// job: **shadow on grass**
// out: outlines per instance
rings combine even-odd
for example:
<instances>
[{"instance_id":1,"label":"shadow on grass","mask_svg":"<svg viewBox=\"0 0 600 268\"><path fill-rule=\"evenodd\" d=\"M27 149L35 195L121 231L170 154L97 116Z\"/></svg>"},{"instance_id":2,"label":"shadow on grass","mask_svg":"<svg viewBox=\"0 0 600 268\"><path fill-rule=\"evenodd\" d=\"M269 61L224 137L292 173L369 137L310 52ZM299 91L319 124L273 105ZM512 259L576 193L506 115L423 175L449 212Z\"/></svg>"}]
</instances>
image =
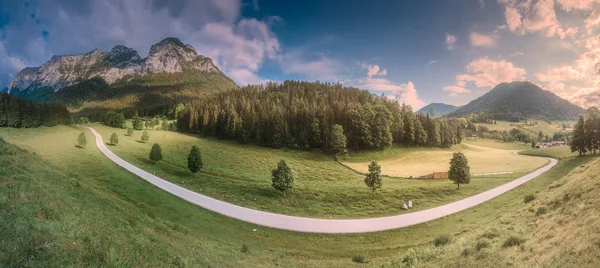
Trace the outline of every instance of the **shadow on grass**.
<instances>
[{"instance_id":1,"label":"shadow on grass","mask_svg":"<svg viewBox=\"0 0 600 268\"><path fill-rule=\"evenodd\" d=\"M75 145L75 147L80 149L84 149L85 148L79 145Z\"/></svg>"},{"instance_id":2,"label":"shadow on grass","mask_svg":"<svg viewBox=\"0 0 600 268\"><path fill-rule=\"evenodd\" d=\"M136 140L136 142L144 144L145 143L147 143L140 140Z\"/></svg>"},{"instance_id":3,"label":"shadow on grass","mask_svg":"<svg viewBox=\"0 0 600 268\"><path fill-rule=\"evenodd\" d=\"M105 143L105 145L112 146L118 146L115 144L113 144L109 142Z\"/></svg>"}]
</instances>

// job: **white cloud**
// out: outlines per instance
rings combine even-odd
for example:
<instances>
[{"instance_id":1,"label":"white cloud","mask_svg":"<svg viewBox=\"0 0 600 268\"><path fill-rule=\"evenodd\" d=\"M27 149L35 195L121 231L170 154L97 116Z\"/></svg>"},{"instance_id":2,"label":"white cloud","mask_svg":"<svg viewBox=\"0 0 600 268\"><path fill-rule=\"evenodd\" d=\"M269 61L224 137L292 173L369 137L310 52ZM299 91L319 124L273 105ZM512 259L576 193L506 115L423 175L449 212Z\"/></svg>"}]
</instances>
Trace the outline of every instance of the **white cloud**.
<instances>
[{"instance_id":1,"label":"white cloud","mask_svg":"<svg viewBox=\"0 0 600 268\"><path fill-rule=\"evenodd\" d=\"M466 68L466 73L457 75L456 78L456 84L444 87L444 91L449 92L450 96L455 96L462 94L468 93L471 91L465 88L466 84L470 82L474 83L478 87L493 87L501 83L522 80L524 80L526 72L525 69L514 66L513 64L504 60L499 61L495 61L488 58L482 58L469 63Z\"/></svg>"},{"instance_id":2,"label":"white cloud","mask_svg":"<svg viewBox=\"0 0 600 268\"><path fill-rule=\"evenodd\" d=\"M521 56L525 55L524 54L523 52L517 51L517 52L509 54L510 57Z\"/></svg>"},{"instance_id":3,"label":"white cloud","mask_svg":"<svg viewBox=\"0 0 600 268\"><path fill-rule=\"evenodd\" d=\"M600 35L587 38L581 42L586 51L580 55L572 64L549 68L543 72L535 74L536 79L542 83L545 88L570 101L583 107L598 106L600 105L600 68Z\"/></svg>"},{"instance_id":4,"label":"white cloud","mask_svg":"<svg viewBox=\"0 0 600 268\"><path fill-rule=\"evenodd\" d=\"M428 64L429 65L435 64L439 62L435 60L431 60Z\"/></svg>"},{"instance_id":5,"label":"white cloud","mask_svg":"<svg viewBox=\"0 0 600 268\"><path fill-rule=\"evenodd\" d=\"M385 76L387 75L387 71L385 68L381 68L377 65L364 65L363 68L367 69L367 73L368 79L371 79L371 77L376 76Z\"/></svg>"},{"instance_id":6,"label":"white cloud","mask_svg":"<svg viewBox=\"0 0 600 268\"><path fill-rule=\"evenodd\" d=\"M338 76L340 75L341 63L323 54L319 53L315 54L313 59L309 59L299 50L291 50L284 54L279 56L277 60L284 74L288 75L291 74L295 74L303 76L308 79L326 81L335 81L339 80Z\"/></svg>"},{"instance_id":7,"label":"white cloud","mask_svg":"<svg viewBox=\"0 0 600 268\"><path fill-rule=\"evenodd\" d=\"M484 0L479 0L480 8L483 8L481 9L485 8L485 4Z\"/></svg>"},{"instance_id":8,"label":"white cloud","mask_svg":"<svg viewBox=\"0 0 600 268\"><path fill-rule=\"evenodd\" d=\"M446 49L448 50L452 50L454 48L454 44L455 44L457 40L456 36L450 34L446 34L445 45L446 43Z\"/></svg>"},{"instance_id":9,"label":"white cloud","mask_svg":"<svg viewBox=\"0 0 600 268\"><path fill-rule=\"evenodd\" d=\"M492 36L485 35L477 32L472 32L470 35L470 41L472 46L477 47L491 47L496 45L496 38Z\"/></svg>"},{"instance_id":10,"label":"white cloud","mask_svg":"<svg viewBox=\"0 0 600 268\"><path fill-rule=\"evenodd\" d=\"M512 32L520 35L524 35L530 33L540 33L547 37L558 37L562 39L569 37L573 38L578 31L577 27L563 27L557 18L554 6L555 6L554 0L499 0L500 3L505 5L505 16L506 24L505 28L507 28Z\"/></svg>"}]
</instances>

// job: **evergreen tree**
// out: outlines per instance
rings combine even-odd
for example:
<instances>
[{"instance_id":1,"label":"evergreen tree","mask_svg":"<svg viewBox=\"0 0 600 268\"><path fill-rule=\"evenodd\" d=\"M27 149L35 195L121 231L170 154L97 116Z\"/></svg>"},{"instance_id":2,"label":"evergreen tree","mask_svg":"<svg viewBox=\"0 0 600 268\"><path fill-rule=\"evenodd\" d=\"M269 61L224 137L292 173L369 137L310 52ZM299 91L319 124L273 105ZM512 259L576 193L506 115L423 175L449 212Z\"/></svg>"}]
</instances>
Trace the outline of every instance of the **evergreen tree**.
<instances>
[{"instance_id":1,"label":"evergreen tree","mask_svg":"<svg viewBox=\"0 0 600 268\"><path fill-rule=\"evenodd\" d=\"M285 161L286 160L281 160L278 164L277 168L272 170L272 187L278 191L282 192L283 196L285 196L285 192L293 188L294 184L294 180L292 172L290 168Z\"/></svg>"},{"instance_id":2,"label":"evergreen tree","mask_svg":"<svg viewBox=\"0 0 600 268\"><path fill-rule=\"evenodd\" d=\"M141 140L144 144L145 143L149 140L150 137L148 132L146 130L142 133Z\"/></svg>"},{"instance_id":3,"label":"evergreen tree","mask_svg":"<svg viewBox=\"0 0 600 268\"><path fill-rule=\"evenodd\" d=\"M574 127L570 144L571 151L574 152L578 152L580 156L585 155L587 152L587 146L585 126L586 126L585 121L584 115L580 115L577 122Z\"/></svg>"},{"instance_id":4,"label":"evergreen tree","mask_svg":"<svg viewBox=\"0 0 600 268\"><path fill-rule=\"evenodd\" d=\"M595 155L600 148L600 113L597 108L593 107L587 110L587 119L585 122L585 132L586 146L588 151Z\"/></svg>"},{"instance_id":5,"label":"evergreen tree","mask_svg":"<svg viewBox=\"0 0 600 268\"><path fill-rule=\"evenodd\" d=\"M337 124L332 127L330 142L331 141L330 149L333 151L335 155L341 154L345 154L346 152L346 137L343 132L343 126Z\"/></svg>"},{"instance_id":6,"label":"evergreen tree","mask_svg":"<svg viewBox=\"0 0 600 268\"><path fill-rule=\"evenodd\" d=\"M371 189L373 194L374 194L376 190L382 186L381 169L380 165L376 162L372 161L368 167L369 171L364 180L365 184Z\"/></svg>"},{"instance_id":7,"label":"evergreen tree","mask_svg":"<svg viewBox=\"0 0 600 268\"><path fill-rule=\"evenodd\" d=\"M134 132L133 128L129 127L127 129L127 136L132 136Z\"/></svg>"},{"instance_id":8,"label":"evergreen tree","mask_svg":"<svg viewBox=\"0 0 600 268\"><path fill-rule=\"evenodd\" d=\"M423 127L420 120L416 117L415 116L414 123L414 142L417 146L420 145L424 145L426 144L428 139L427 134L427 133Z\"/></svg>"},{"instance_id":9,"label":"evergreen tree","mask_svg":"<svg viewBox=\"0 0 600 268\"><path fill-rule=\"evenodd\" d=\"M135 111L132 120L132 124L134 129L137 130L142 130L143 128L143 123L139 115L138 111Z\"/></svg>"},{"instance_id":10,"label":"evergreen tree","mask_svg":"<svg viewBox=\"0 0 600 268\"><path fill-rule=\"evenodd\" d=\"M537 144L536 140L532 138L531 141L531 148L534 149L536 148Z\"/></svg>"},{"instance_id":11,"label":"evergreen tree","mask_svg":"<svg viewBox=\"0 0 600 268\"><path fill-rule=\"evenodd\" d=\"M461 152L453 153L453 157L450 162L450 168L448 174L449 179L453 181L457 185L457 189L460 189L460 184L469 184L471 179L471 175L470 168L468 161L465 155Z\"/></svg>"},{"instance_id":12,"label":"evergreen tree","mask_svg":"<svg viewBox=\"0 0 600 268\"><path fill-rule=\"evenodd\" d=\"M309 140L310 146L313 148L321 148L323 143L322 132L321 128L320 121L318 118L314 118L312 122L310 127Z\"/></svg>"},{"instance_id":13,"label":"evergreen tree","mask_svg":"<svg viewBox=\"0 0 600 268\"><path fill-rule=\"evenodd\" d=\"M116 146L117 145L118 145L119 140L117 135L116 133L112 133L111 137L110 138L110 142L111 144Z\"/></svg>"},{"instance_id":14,"label":"evergreen tree","mask_svg":"<svg viewBox=\"0 0 600 268\"><path fill-rule=\"evenodd\" d=\"M149 159L153 161L156 165L161 159L162 161L163 155L162 157L162 152L161 148L159 144L155 143L152 147L149 155Z\"/></svg>"},{"instance_id":15,"label":"evergreen tree","mask_svg":"<svg viewBox=\"0 0 600 268\"><path fill-rule=\"evenodd\" d=\"M203 165L201 152L197 146L192 146L192 147L187 159L188 161L188 168L191 172L195 174L202 169Z\"/></svg>"},{"instance_id":16,"label":"evergreen tree","mask_svg":"<svg viewBox=\"0 0 600 268\"><path fill-rule=\"evenodd\" d=\"M78 146L83 149L87 144L87 140L86 136L84 132L81 132L78 137Z\"/></svg>"}]
</instances>

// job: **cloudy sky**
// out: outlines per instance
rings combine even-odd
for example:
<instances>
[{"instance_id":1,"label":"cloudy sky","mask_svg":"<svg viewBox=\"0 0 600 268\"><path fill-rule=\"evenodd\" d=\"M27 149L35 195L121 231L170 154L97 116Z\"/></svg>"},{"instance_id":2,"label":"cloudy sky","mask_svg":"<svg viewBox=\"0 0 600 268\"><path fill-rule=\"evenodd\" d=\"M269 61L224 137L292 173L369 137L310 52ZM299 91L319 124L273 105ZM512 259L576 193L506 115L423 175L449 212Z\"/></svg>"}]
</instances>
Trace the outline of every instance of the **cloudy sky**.
<instances>
[{"instance_id":1,"label":"cloudy sky","mask_svg":"<svg viewBox=\"0 0 600 268\"><path fill-rule=\"evenodd\" d=\"M419 108L430 102L442 102L461 105L485 93L498 83L519 80L529 80L554 93L584 107L600 104L600 0L427 0L384 1L322 0L289 1L267 0L176 0L167 1L135 0L44 0L40 1L0 0L0 89L8 86L13 76L26 66L40 66L53 55L81 53L95 49L110 50L114 45L122 44L136 49L142 57L146 56L151 45L169 36L179 37L183 42L193 45L199 53L213 58L219 67L240 85L291 79L314 80L337 82L383 94Z\"/></svg>"}]
</instances>

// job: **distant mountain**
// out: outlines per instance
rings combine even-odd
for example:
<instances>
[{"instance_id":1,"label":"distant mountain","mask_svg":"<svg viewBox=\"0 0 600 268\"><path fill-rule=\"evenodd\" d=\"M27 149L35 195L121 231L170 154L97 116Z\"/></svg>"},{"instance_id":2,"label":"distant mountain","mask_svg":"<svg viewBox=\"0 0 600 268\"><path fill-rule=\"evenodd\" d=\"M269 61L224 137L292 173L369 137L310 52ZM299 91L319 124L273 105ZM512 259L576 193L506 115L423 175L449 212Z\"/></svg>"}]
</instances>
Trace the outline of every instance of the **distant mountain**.
<instances>
[{"instance_id":1,"label":"distant mountain","mask_svg":"<svg viewBox=\"0 0 600 268\"><path fill-rule=\"evenodd\" d=\"M430 114L431 116L435 116L438 117L446 115L457 110L459 107L447 104L441 103L432 103L417 111L417 113ZM433 111L433 114L430 113Z\"/></svg>"},{"instance_id":2,"label":"distant mountain","mask_svg":"<svg viewBox=\"0 0 600 268\"><path fill-rule=\"evenodd\" d=\"M6 88L0 89L0 93L3 92L8 92L8 87L4 87Z\"/></svg>"},{"instance_id":3,"label":"distant mountain","mask_svg":"<svg viewBox=\"0 0 600 268\"><path fill-rule=\"evenodd\" d=\"M118 110L173 105L177 102L190 101L195 95L210 91L217 91L238 86L233 81L220 71L210 58L198 54L192 46L183 44L179 39L170 37L151 46L149 54L146 58L141 58L135 50L122 45L117 45L109 52L95 50L82 54L54 56L40 67L27 67L17 74L8 89L8 93L40 101L56 100L72 106L71 109L78 112L86 109L86 103L95 109L106 110L111 109Z\"/></svg>"},{"instance_id":4,"label":"distant mountain","mask_svg":"<svg viewBox=\"0 0 600 268\"><path fill-rule=\"evenodd\" d=\"M544 90L532 83L527 81L523 82L501 83L485 94L453 112L447 115L453 117L463 117L472 114L484 113L495 120L518 121L528 119L557 120L570 120L574 119L580 114L584 112L582 108L567 101L548 91Z\"/></svg>"}]
</instances>

